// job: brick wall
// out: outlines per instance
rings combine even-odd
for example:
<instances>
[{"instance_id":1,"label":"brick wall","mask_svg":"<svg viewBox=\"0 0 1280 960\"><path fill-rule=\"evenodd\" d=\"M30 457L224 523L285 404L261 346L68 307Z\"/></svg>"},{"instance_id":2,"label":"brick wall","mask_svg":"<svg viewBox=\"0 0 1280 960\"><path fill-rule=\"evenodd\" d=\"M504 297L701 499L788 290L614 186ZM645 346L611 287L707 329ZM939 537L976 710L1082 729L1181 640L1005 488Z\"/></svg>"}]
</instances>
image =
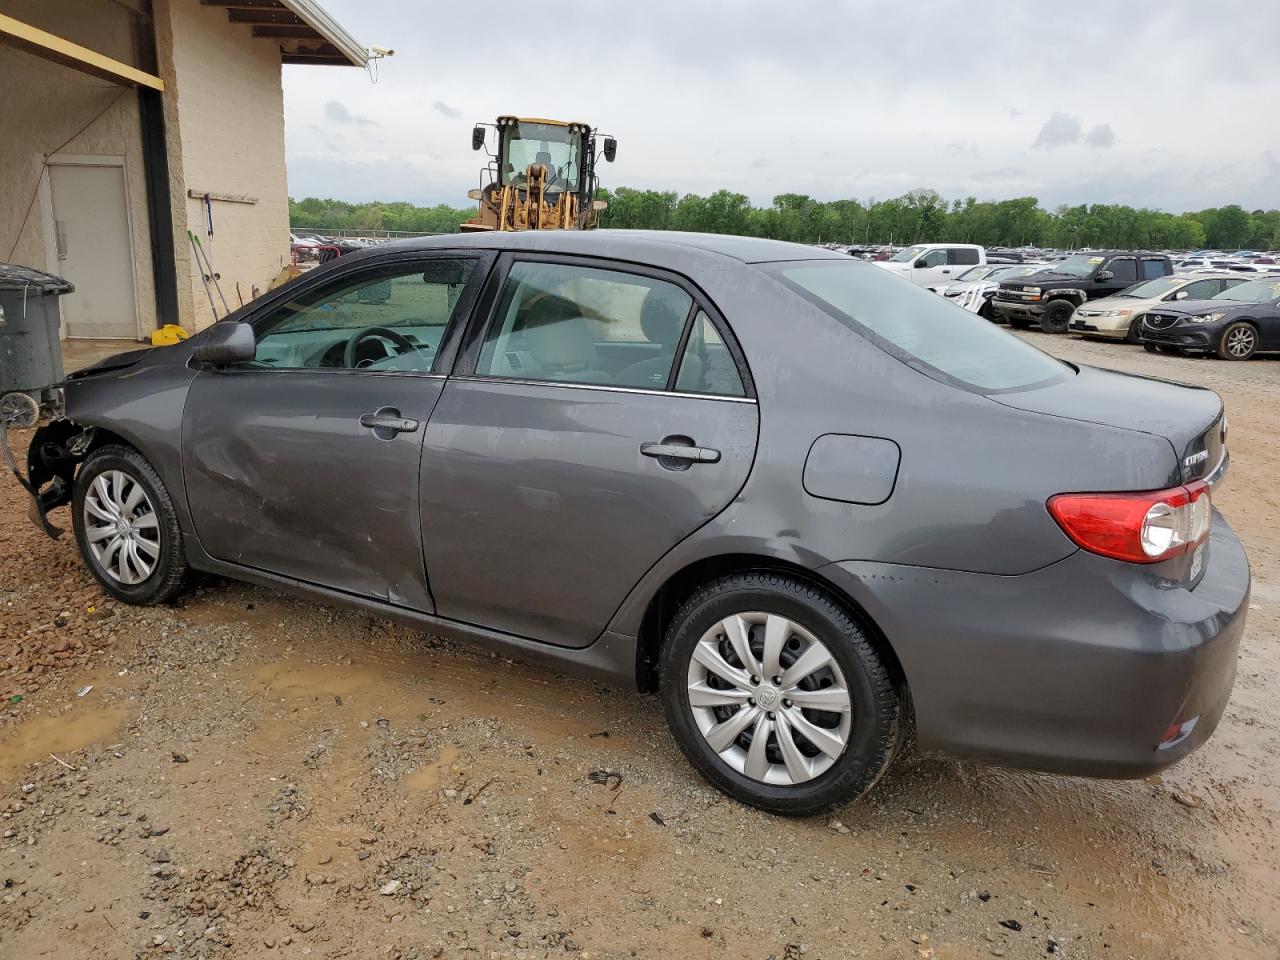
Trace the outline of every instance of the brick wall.
<instances>
[{"instance_id":1,"label":"brick wall","mask_svg":"<svg viewBox=\"0 0 1280 960\"><path fill-rule=\"evenodd\" d=\"M204 328L216 317L193 260L187 229L197 232L215 270L221 275L222 292L233 309L251 298L254 288L263 291L289 258L288 216L281 61L277 42L252 37L249 25L229 23L225 8L203 5L197 0L157 0L155 7L161 75L168 88L165 95L178 267L180 312L188 329ZM209 237L204 201L187 197L190 190L257 197L254 205L213 201L213 237ZM213 293L217 316L223 313L222 301Z\"/></svg>"}]
</instances>

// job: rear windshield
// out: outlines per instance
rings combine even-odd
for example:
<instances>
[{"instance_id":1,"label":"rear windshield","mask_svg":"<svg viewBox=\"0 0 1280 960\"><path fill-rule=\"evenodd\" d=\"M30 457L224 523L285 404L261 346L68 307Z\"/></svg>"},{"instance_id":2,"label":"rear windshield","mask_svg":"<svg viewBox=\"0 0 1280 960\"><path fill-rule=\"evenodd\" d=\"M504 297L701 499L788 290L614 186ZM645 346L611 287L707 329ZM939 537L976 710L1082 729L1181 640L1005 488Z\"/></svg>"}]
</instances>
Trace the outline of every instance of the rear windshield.
<instances>
[{"instance_id":1,"label":"rear windshield","mask_svg":"<svg viewBox=\"0 0 1280 960\"><path fill-rule=\"evenodd\" d=\"M1213 299L1227 300L1254 303L1265 303L1280 297L1280 281L1270 280L1254 280L1236 285L1215 295Z\"/></svg>"},{"instance_id":2,"label":"rear windshield","mask_svg":"<svg viewBox=\"0 0 1280 960\"><path fill-rule=\"evenodd\" d=\"M794 261L762 266L775 277L846 326L866 336L895 357L930 376L984 393L1023 389L1056 381L1068 376L1072 369L982 318L917 285L865 263L832 261Z\"/></svg>"}]
</instances>

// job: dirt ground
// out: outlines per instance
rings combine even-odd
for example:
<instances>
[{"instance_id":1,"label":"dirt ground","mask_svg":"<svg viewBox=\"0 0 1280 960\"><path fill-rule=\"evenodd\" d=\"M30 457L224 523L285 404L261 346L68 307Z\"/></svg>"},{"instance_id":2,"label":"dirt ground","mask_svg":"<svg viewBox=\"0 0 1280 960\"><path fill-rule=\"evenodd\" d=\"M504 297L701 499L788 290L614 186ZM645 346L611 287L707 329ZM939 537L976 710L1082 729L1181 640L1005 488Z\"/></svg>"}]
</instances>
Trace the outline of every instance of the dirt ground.
<instances>
[{"instance_id":1,"label":"dirt ground","mask_svg":"<svg viewBox=\"0 0 1280 960\"><path fill-rule=\"evenodd\" d=\"M243 585L205 579L173 606L138 610L107 601L78 560L70 536L54 543L32 529L11 476L0 485L0 958L237 957L902 958L1280 958L1280 483L1280 361L1235 364L1147 355L1139 348L1026 335L1068 359L1211 386L1226 399L1234 465L1216 501L1250 550L1255 590L1232 703L1210 744L1160 777L1138 782L1102 782L1010 772L968 762L908 757L865 800L819 820L787 821L746 809L704 786L670 741L657 702L495 658L347 611L316 607Z\"/></svg>"}]
</instances>

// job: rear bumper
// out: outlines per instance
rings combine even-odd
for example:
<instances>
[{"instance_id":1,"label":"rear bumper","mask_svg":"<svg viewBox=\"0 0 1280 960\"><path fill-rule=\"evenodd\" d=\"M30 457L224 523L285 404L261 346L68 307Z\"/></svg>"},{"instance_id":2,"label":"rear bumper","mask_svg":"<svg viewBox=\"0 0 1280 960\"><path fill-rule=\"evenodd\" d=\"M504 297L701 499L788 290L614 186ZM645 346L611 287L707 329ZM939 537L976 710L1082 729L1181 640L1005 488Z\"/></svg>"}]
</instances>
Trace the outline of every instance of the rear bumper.
<instances>
[{"instance_id":1,"label":"rear bumper","mask_svg":"<svg viewBox=\"0 0 1280 960\"><path fill-rule=\"evenodd\" d=\"M1191 753L1212 734L1229 700L1248 603L1250 574L1244 550L1226 522L1216 513L1205 572L1192 591L1158 577L1153 569L1110 560L1082 551L1029 575L1004 577L861 562L833 564L822 571L860 601L890 641L902 664L915 709L918 740L921 750L980 757L1050 772L1107 777L1141 777L1164 768ZM1160 747L1168 728L1195 719L1192 730L1175 743Z\"/></svg>"}]
</instances>

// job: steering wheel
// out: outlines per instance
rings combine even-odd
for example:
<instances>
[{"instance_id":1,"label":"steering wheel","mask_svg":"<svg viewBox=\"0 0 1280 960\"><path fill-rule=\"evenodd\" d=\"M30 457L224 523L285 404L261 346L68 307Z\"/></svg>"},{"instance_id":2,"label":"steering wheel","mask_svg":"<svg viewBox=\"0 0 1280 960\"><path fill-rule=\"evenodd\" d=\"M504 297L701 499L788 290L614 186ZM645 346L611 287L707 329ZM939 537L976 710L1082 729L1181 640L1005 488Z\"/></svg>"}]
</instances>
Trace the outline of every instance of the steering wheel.
<instances>
[{"instance_id":1,"label":"steering wheel","mask_svg":"<svg viewBox=\"0 0 1280 960\"><path fill-rule=\"evenodd\" d=\"M359 346L362 341L371 337L379 337L392 341L399 349L401 353L415 349L415 345L404 336L392 329L380 326L370 326L357 331L348 340L345 347L343 364L344 368L351 369L357 366L356 354Z\"/></svg>"}]
</instances>

